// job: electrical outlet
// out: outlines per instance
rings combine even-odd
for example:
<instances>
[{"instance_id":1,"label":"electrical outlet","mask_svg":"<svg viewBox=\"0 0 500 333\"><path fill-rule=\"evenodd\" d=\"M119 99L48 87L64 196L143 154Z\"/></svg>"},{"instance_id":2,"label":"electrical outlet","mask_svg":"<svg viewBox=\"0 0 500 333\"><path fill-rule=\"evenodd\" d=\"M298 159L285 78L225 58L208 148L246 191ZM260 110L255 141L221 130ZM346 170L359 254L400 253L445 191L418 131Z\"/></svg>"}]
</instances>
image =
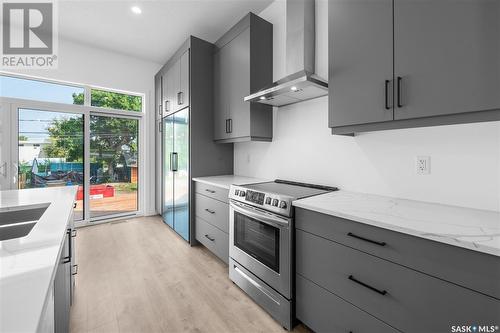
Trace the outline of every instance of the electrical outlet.
<instances>
[{"instance_id":1,"label":"electrical outlet","mask_svg":"<svg viewBox=\"0 0 500 333\"><path fill-rule=\"evenodd\" d=\"M416 174L423 175L431 174L430 173L430 156L417 156L415 159L415 166Z\"/></svg>"}]
</instances>

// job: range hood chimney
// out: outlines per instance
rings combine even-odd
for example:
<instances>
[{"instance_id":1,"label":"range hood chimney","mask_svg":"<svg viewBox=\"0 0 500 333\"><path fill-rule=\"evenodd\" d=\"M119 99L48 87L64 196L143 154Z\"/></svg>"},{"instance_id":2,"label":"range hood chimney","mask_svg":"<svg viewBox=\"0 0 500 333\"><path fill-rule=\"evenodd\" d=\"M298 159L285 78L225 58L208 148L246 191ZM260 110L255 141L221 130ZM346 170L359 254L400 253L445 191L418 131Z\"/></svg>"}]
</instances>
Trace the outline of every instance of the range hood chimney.
<instances>
[{"instance_id":1,"label":"range hood chimney","mask_svg":"<svg viewBox=\"0 0 500 333\"><path fill-rule=\"evenodd\" d=\"M328 94L328 82L314 74L315 68L315 0L287 0L286 5L286 68L287 76L275 82L271 85L263 88L257 92L245 97L244 100L250 102L256 102L276 106L283 106L318 97L323 96Z\"/></svg>"}]
</instances>

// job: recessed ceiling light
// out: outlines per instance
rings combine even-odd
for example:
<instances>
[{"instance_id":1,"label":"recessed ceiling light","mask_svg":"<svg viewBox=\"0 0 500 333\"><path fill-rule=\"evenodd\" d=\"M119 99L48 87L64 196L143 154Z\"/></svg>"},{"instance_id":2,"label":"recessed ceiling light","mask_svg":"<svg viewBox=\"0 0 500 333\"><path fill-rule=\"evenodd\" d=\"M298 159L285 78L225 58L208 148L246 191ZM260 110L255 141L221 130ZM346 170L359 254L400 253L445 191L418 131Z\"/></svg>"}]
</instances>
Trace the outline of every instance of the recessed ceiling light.
<instances>
[{"instance_id":1,"label":"recessed ceiling light","mask_svg":"<svg viewBox=\"0 0 500 333\"><path fill-rule=\"evenodd\" d=\"M133 6L132 5L131 10L134 14L141 14L142 12L141 8L137 6Z\"/></svg>"},{"instance_id":2,"label":"recessed ceiling light","mask_svg":"<svg viewBox=\"0 0 500 333\"><path fill-rule=\"evenodd\" d=\"M289 89L291 89L291 91L296 91L299 89L295 86L293 86Z\"/></svg>"},{"instance_id":3,"label":"recessed ceiling light","mask_svg":"<svg viewBox=\"0 0 500 333\"><path fill-rule=\"evenodd\" d=\"M264 96L260 96L260 100L266 100L266 97Z\"/></svg>"}]
</instances>

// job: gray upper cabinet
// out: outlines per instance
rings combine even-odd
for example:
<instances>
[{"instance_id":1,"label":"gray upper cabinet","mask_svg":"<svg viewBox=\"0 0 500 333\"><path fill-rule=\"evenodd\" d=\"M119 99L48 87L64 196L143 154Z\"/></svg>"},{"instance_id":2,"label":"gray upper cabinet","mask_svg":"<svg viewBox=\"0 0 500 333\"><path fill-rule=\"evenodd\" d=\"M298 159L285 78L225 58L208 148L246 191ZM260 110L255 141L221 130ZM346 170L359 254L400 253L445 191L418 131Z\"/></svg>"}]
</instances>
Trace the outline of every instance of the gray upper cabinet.
<instances>
[{"instance_id":1,"label":"gray upper cabinet","mask_svg":"<svg viewBox=\"0 0 500 333\"><path fill-rule=\"evenodd\" d=\"M330 59L329 76L329 106L330 110L329 126L333 127L393 120L392 85L393 72L392 5L392 0L361 1L343 0L329 1L329 22L330 49L335 55Z\"/></svg>"},{"instance_id":2,"label":"gray upper cabinet","mask_svg":"<svg viewBox=\"0 0 500 333\"><path fill-rule=\"evenodd\" d=\"M355 0L331 0L329 6L329 124L334 134L350 134L367 131L500 120L500 24L500 0L455 1L375 0L370 2Z\"/></svg>"},{"instance_id":3,"label":"gray upper cabinet","mask_svg":"<svg viewBox=\"0 0 500 333\"><path fill-rule=\"evenodd\" d=\"M176 94L177 99L176 100L177 109L179 110L188 106L189 106L189 99L190 101L189 94L189 51L186 51L181 57L179 61L179 85L178 90Z\"/></svg>"},{"instance_id":4,"label":"gray upper cabinet","mask_svg":"<svg viewBox=\"0 0 500 333\"><path fill-rule=\"evenodd\" d=\"M228 70L228 66L222 66L222 64L228 63L228 52L229 48L222 48L214 54L214 140L221 140L229 138L228 131L228 124L227 119L229 119L228 106L229 102L227 97L230 95L228 93L229 89Z\"/></svg>"},{"instance_id":5,"label":"gray upper cabinet","mask_svg":"<svg viewBox=\"0 0 500 333\"><path fill-rule=\"evenodd\" d=\"M162 82L162 76L160 75L155 75L155 106L154 110L155 114L155 119L161 119L163 113L162 100L162 85L161 80Z\"/></svg>"},{"instance_id":6,"label":"gray upper cabinet","mask_svg":"<svg viewBox=\"0 0 500 333\"><path fill-rule=\"evenodd\" d=\"M272 83L272 24L250 12L217 41L214 60L214 140L221 143L248 141L272 141L272 107L256 103L249 103L244 101L244 97L267 85Z\"/></svg>"},{"instance_id":7,"label":"gray upper cabinet","mask_svg":"<svg viewBox=\"0 0 500 333\"><path fill-rule=\"evenodd\" d=\"M167 70L163 77L163 116L165 116L189 106L190 97L189 94L189 52L187 49Z\"/></svg>"},{"instance_id":8,"label":"gray upper cabinet","mask_svg":"<svg viewBox=\"0 0 500 333\"><path fill-rule=\"evenodd\" d=\"M401 92L400 106L395 109L395 119L402 119L497 109L500 108L500 0L449 1L430 1L396 0L394 4L395 70L396 82L399 76Z\"/></svg>"},{"instance_id":9,"label":"gray upper cabinet","mask_svg":"<svg viewBox=\"0 0 500 333\"><path fill-rule=\"evenodd\" d=\"M250 42L250 28L247 28L236 38L227 45L228 51L228 63L229 71L227 80L229 84L229 118L230 120L229 137L233 138L246 137L251 137L250 126L251 116L250 118L251 107L250 103L244 101L244 97L250 92L250 54L249 50Z\"/></svg>"}]
</instances>

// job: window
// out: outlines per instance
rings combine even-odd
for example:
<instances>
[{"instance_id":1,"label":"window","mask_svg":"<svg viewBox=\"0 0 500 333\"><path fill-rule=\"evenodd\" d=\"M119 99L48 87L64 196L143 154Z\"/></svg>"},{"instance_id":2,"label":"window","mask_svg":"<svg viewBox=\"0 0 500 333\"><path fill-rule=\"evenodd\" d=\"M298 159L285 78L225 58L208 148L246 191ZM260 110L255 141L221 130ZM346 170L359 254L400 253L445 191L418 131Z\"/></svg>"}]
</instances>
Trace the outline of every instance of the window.
<instances>
[{"instance_id":1,"label":"window","mask_svg":"<svg viewBox=\"0 0 500 333\"><path fill-rule=\"evenodd\" d=\"M82 105L84 104L84 87L60 84L22 78L0 75L0 97L7 97L59 103Z\"/></svg>"},{"instance_id":2,"label":"window","mask_svg":"<svg viewBox=\"0 0 500 333\"><path fill-rule=\"evenodd\" d=\"M142 111L142 97L140 96L126 94L96 89L91 89L91 106L99 107L116 109L120 110L140 112Z\"/></svg>"},{"instance_id":3,"label":"window","mask_svg":"<svg viewBox=\"0 0 500 333\"><path fill-rule=\"evenodd\" d=\"M2 162L18 164L17 177L7 177L12 180L6 183L6 188L38 188L62 186L77 186L75 220L79 220L79 224L87 224L104 219L135 214L140 209L141 171L139 139L140 127L143 116L144 97L140 94L121 92L77 84L69 84L41 79L33 79L16 75L0 73L0 97L5 97L3 115L8 115L0 120L0 134L7 134L0 138L3 140L12 138L17 141L8 151L0 150Z\"/></svg>"}]
</instances>

